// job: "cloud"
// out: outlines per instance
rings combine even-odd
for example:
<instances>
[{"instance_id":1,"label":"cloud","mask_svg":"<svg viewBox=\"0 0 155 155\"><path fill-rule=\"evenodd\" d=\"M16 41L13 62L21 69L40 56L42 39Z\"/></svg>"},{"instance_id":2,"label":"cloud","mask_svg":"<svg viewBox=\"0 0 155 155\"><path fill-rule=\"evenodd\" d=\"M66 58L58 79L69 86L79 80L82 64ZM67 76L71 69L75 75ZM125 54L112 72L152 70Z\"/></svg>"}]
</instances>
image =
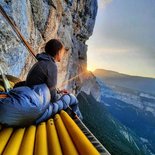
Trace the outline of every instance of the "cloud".
<instances>
[{"instance_id":1,"label":"cloud","mask_svg":"<svg viewBox=\"0 0 155 155\"><path fill-rule=\"evenodd\" d=\"M112 2L112 0L98 0L98 4L99 8L103 9L106 5Z\"/></svg>"},{"instance_id":2,"label":"cloud","mask_svg":"<svg viewBox=\"0 0 155 155\"><path fill-rule=\"evenodd\" d=\"M100 47L102 48L98 47L100 48L96 48L96 52L107 53L114 53L112 54L118 53L116 54L121 53L119 54L123 53L127 53L132 51L135 52L139 49L129 48L108 48Z\"/></svg>"}]
</instances>

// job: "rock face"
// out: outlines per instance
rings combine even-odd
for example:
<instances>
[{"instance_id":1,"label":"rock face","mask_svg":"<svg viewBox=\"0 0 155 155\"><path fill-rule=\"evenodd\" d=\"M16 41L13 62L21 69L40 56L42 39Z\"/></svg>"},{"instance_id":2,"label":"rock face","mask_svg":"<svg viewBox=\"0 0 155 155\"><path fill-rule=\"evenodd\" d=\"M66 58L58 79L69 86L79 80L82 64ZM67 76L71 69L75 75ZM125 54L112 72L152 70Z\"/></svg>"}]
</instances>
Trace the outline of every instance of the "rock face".
<instances>
[{"instance_id":1,"label":"rock face","mask_svg":"<svg viewBox=\"0 0 155 155\"><path fill-rule=\"evenodd\" d=\"M96 100L96 101L100 102L101 101L101 97L102 93L101 95L102 90L101 92L102 86L101 88L100 80L97 80L99 79L95 77L92 72L87 72L89 73L85 74L85 78L81 81L83 81L82 86L80 90L83 92L84 92L88 95L92 95Z\"/></svg>"},{"instance_id":2,"label":"rock face","mask_svg":"<svg viewBox=\"0 0 155 155\"><path fill-rule=\"evenodd\" d=\"M71 88L76 90L80 88L81 82L85 79L82 75L86 72L87 62L87 46L85 43L89 38L92 34L95 22L97 11L97 0L33 0L0 0L1 5L7 13L13 20L25 38L30 44L33 48L36 54L42 52L44 46L47 41L53 38L58 38L64 43L65 47L69 51L66 51L65 56L62 62L58 64L59 70L59 74L58 78L59 88L60 86ZM34 59L28 52L7 22L6 22L4 18L0 13L0 65L6 73L19 77L24 80L29 70L35 61ZM79 74L81 75L71 81L67 82L65 81Z\"/></svg>"}]
</instances>

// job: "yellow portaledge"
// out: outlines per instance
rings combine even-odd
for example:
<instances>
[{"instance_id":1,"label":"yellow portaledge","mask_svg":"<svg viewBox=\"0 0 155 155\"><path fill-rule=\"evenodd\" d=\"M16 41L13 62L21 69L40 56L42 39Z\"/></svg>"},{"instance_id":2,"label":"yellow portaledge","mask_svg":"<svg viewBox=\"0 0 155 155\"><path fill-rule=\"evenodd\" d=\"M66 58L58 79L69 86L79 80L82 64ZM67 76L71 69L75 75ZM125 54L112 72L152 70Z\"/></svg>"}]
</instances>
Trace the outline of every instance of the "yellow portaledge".
<instances>
[{"instance_id":1,"label":"yellow portaledge","mask_svg":"<svg viewBox=\"0 0 155 155\"><path fill-rule=\"evenodd\" d=\"M36 126L32 125L26 128L20 128L16 129L3 127L0 131L0 155L80 155L99 155L99 153L96 149L91 143L81 130L73 120L65 111L61 111L60 114L56 114L54 118L55 119L50 118L47 122L43 122Z\"/></svg>"},{"instance_id":2,"label":"yellow portaledge","mask_svg":"<svg viewBox=\"0 0 155 155\"><path fill-rule=\"evenodd\" d=\"M20 147L22 140L24 134L25 128L19 128L21 129L17 129L13 134L11 137L11 139L10 139L8 144L7 145L5 150L4 151L3 155L17 155L20 148Z\"/></svg>"},{"instance_id":3,"label":"yellow portaledge","mask_svg":"<svg viewBox=\"0 0 155 155\"><path fill-rule=\"evenodd\" d=\"M57 133L53 119L49 119L47 122L47 129L48 141L49 155L62 155L62 152L60 144Z\"/></svg>"},{"instance_id":4,"label":"yellow portaledge","mask_svg":"<svg viewBox=\"0 0 155 155\"><path fill-rule=\"evenodd\" d=\"M33 151L35 139L36 126L31 125L30 128L29 126L25 132L22 142L19 152L19 155L33 155Z\"/></svg>"},{"instance_id":5,"label":"yellow portaledge","mask_svg":"<svg viewBox=\"0 0 155 155\"><path fill-rule=\"evenodd\" d=\"M65 111L61 111L60 114L61 117L64 123L66 128L67 128L68 132L74 143L76 147L80 154L81 155L99 155L99 153L96 149L88 139L83 133L80 129L76 124L69 116Z\"/></svg>"},{"instance_id":6,"label":"yellow portaledge","mask_svg":"<svg viewBox=\"0 0 155 155\"><path fill-rule=\"evenodd\" d=\"M44 121L43 123L39 124L37 128L36 135L35 150L34 155L48 155L48 151L47 140L46 125Z\"/></svg>"},{"instance_id":7,"label":"yellow portaledge","mask_svg":"<svg viewBox=\"0 0 155 155\"><path fill-rule=\"evenodd\" d=\"M78 153L68 133L62 121L61 117L57 114L56 115L54 119L55 124L58 134L58 135L62 149L63 154L66 155L78 155Z\"/></svg>"},{"instance_id":8,"label":"yellow portaledge","mask_svg":"<svg viewBox=\"0 0 155 155\"><path fill-rule=\"evenodd\" d=\"M6 128L6 129L1 131L0 134L0 155L1 155L10 137L13 131L13 128Z\"/></svg>"}]
</instances>

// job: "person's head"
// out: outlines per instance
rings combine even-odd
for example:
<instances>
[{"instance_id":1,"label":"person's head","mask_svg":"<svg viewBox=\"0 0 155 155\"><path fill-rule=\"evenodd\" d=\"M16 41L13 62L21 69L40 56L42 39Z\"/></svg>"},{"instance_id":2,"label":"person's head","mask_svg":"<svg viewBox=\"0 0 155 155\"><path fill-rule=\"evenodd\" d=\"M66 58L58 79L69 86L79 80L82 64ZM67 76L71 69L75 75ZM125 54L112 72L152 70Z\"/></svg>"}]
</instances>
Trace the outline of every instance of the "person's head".
<instances>
[{"instance_id":1,"label":"person's head","mask_svg":"<svg viewBox=\"0 0 155 155\"><path fill-rule=\"evenodd\" d=\"M45 52L51 56L56 60L54 61L60 62L64 54L65 50L64 46L63 45L59 40L55 39L52 39L46 43L45 48Z\"/></svg>"}]
</instances>

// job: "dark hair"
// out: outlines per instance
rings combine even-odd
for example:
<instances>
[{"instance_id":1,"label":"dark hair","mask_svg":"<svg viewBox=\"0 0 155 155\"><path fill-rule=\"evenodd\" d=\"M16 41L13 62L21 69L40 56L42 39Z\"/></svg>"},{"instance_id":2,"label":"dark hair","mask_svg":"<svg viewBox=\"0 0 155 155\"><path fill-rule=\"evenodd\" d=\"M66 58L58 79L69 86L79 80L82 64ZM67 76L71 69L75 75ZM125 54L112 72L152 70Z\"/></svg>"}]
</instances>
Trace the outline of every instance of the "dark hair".
<instances>
[{"instance_id":1,"label":"dark hair","mask_svg":"<svg viewBox=\"0 0 155 155\"><path fill-rule=\"evenodd\" d=\"M60 50L63 48L63 45L59 40L55 39L52 39L46 43L45 48L45 52L52 56L53 58L59 51Z\"/></svg>"}]
</instances>

